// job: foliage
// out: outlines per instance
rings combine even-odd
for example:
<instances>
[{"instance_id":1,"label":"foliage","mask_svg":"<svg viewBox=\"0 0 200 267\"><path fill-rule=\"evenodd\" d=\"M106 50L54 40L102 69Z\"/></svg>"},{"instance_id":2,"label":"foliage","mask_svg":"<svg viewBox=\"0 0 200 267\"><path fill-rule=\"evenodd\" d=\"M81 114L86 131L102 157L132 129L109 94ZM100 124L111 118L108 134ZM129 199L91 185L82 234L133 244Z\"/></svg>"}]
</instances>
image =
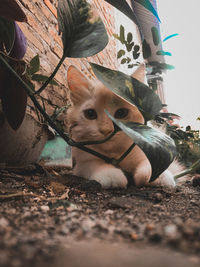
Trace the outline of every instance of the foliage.
<instances>
[{"instance_id":1,"label":"foliage","mask_svg":"<svg viewBox=\"0 0 200 267\"><path fill-rule=\"evenodd\" d=\"M51 76L47 79L37 75L39 68L39 57L37 56L32 59L26 73L29 78L37 80L46 79L43 85L35 94L42 92L53 78L59 68L66 57L86 57L91 56L99 52L107 45L108 37L104 26L102 22L91 7L86 0L58 0L58 20L59 28L62 34L63 48L63 56ZM110 138L120 129L123 131L138 144L147 156L152 166L152 180L168 167L175 155L175 147L171 138L145 125L139 125L134 123L123 123L116 120L108 114L112 120L117 129L109 138ZM153 119L159 112L162 106L158 96L147 86L137 80L130 77L119 72L112 71L101 66L92 64L93 69L99 79L103 82L116 94L125 99L131 104L135 104L142 112L146 120ZM12 73L13 80L18 78L19 88L24 88L35 105L47 121L57 132L62 137L70 144L101 158L108 162L113 162L113 160L91 149L86 144L77 143L70 139L66 134L61 131L47 114L35 98L32 85L25 83L0 55L1 62L8 68L9 74ZM133 42L133 37L131 33L125 34L125 30L122 25L120 28L120 35L116 36L125 47L128 52L132 52L133 60L136 60L140 54L140 47ZM110 0L106 2L113 4L116 7L134 16L134 12L130 13L127 9L127 5L126 1L115 1ZM157 16L149 0L144 1L138 0L136 1L146 8L156 16ZM131 59L125 57L125 50L118 52L118 58L122 58L121 62L127 63L131 66ZM143 45L143 54L145 53L146 57L150 56L151 52L144 40ZM156 46L160 41L155 29L151 29L154 40ZM99 142L104 142L104 140L96 140ZM119 83L116 87L116 82ZM159 163L159 158L162 159Z\"/></svg>"},{"instance_id":2,"label":"foliage","mask_svg":"<svg viewBox=\"0 0 200 267\"><path fill-rule=\"evenodd\" d=\"M153 119L158 114L162 107L161 102L157 94L156 94L147 86L141 82L136 79L121 72L112 70L96 64L91 63L92 68L95 74L100 81L104 83L106 87L125 100L134 105L137 106L143 115L146 121Z\"/></svg>"},{"instance_id":3,"label":"foliage","mask_svg":"<svg viewBox=\"0 0 200 267\"><path fill-rule=\"evenodd\" d=\"M105 27L100 18L92 8L90 4L85 0L58 0L58 23L60 31L62 32L63 50L64 57L73 57L78 58L91 56L98 53L106 46L108 42L108 38L107 33Z\"/></svg>"},{"instance_id":4,"label":"foliage","mask_svg":"<svg viewBox=\"0 0 200 267\"><path fill-rule=\"evenodd\" d=\"M114 118L107 112L106 112L113 122L131 138L143 151L149 160L151 164L152 168L152 172L151 181L155 180L170 164L173 160L176 154L176 149L173 141L170 137L165 134L145 125L137 123L131 122L122 123Z\"/></svg>"},{"instance_id":5,"label":"foliage","mask_svg":"<svg viewBox=\"0 0 200 267\"><path fill-rule=\"evenodd\" d=\"M178 129L177 128L172 126L168 126L168 130L171 136L175 141L177 149L178 154L177 155L181 162L185 162L183 163L188 167L189 167L200 159L200 132L197 130L192 130L190 126L187 127L185 131ZM199 173L200 173L200 165L195 171Z\"/></svg>"},{"instance_id":6,"label":"foliage","mask_svg":"<svg viewBox=\"0 0 200 267\"><path fill-rule=\"evenodd\" d=\"M27 66L26 71L26 75L29 85L33 90L35 89L35 85L32 81L40 82L45 82L48 78L48 76L43 75L39 73L38 73L40 69L40 62L39 55L36 55L36 56L32 58ZM58 83L54 80L53 79L48 83L55 86L58 86Z\"/></svg>"}]
</instances>

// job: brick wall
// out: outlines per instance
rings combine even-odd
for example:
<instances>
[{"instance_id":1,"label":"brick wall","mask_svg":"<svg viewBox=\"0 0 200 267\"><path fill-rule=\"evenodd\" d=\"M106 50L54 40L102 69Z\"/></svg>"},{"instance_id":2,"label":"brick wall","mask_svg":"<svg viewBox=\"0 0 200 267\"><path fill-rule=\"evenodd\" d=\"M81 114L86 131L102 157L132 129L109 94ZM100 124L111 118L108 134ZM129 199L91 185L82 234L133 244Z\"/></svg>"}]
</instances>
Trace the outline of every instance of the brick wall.
<instances>
[{"instance_id":1,"label":"brick wall","mask_svg":"<svg viewBox=\"0 0 200 267\"><path fill-rule=\"evenodd\" d=\"M28 44L27 52L24 59L29 62L35 55L39 54L41 66L41 73L48 76L52 73L62 55L62 45L61 36L58 35L57 12L56 5L57 7L57 0L17 0L20 5L26 14L28 19L28 23L18 23L27 38ZM116 46L113 34L115 31L114 8L103 0L92 0L92 2L102 19L107 29L109 40L108 46L100 53L90 58L84 59L76 59L66 58L63 64L55 77L56 81L61 85L58 87L50 86L41 94L46 98L50 100L55 104L61 107L66 104L67 96L67 80L66 82L67 67L72 64L76 66L86 74L91 77L91 70L87 61L87 60L112 68L117 68L118 66L116 55ZM51 113L52 112L51 107L48 107L47 111Z\"/></svg>"}]
</instances>

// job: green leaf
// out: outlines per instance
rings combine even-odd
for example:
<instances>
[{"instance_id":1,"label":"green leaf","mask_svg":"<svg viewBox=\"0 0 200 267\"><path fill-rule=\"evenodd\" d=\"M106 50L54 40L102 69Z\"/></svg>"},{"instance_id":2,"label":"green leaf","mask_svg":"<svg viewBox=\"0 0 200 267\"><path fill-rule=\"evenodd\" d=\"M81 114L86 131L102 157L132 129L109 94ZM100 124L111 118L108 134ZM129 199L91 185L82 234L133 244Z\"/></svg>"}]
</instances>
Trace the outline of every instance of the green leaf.
<instances>
[{"instance_id":1,"label":"green leaf","mask_svg":"<svg viewBox=\"0 0 200 267\"><path fill-rule=\"evenodd\" d=\"M179 35L178 33L174 33L176 34L172 34L163 39L163 43L164 42L170 39Z\"/></svg>"},{"instance_id":2,"label":"green leaf","mask_svg":"<svg viewBox=\"0 0 200 267\"><path fill-rule=\"evenodd\" d=\"M151 30L153 39L154 45L158 46L161 41L159 30L155 27L152 27Z\"/></svg>"},{"instance_id":3,"label":"green leaf","mask_svg":"<svg viewBox=\"0 0 200 267\"><path fill-rule=\"evenodd\" d=\"M120 25L120 40L122 44L125 44L125 30L123 25Z\"/></svg>"},{"instance_id":4,"label":"green leaf","mask_svg":"<svg viewBox=\"0 0 200 267\"><path fill-rule=\"evenodd\" d=\"M153 14L158 20L160 23L160 19L158 15L156 10L154 8L150 1L151 0L134 0L143 6Z\"/></svg>"},{"instance_id":5,"label":"green leaf","mask_svg":"<svg viewBox=\"0 0 200 267\"><path fill-rule=\"evenodd\" d=\"M9 21L5 19L1 18L0 19L0 48L2 43L5 48L7 53L9 54L11 51L13 47L15 39L15 26L13 21Z\"/></svg>"},{"instance_id":6,"label":"green leaf","mask_svg":"<svg viewBox=\"0 0 200 267\"><path fill-rule=\"evenodd\" d=\"M121 50L118 51L117 56L118 59L125 55L125 51L121 49Z\"/></svg>"},{"instance_id":7,"label":"green leaf","mask_svg":"<svg viewBox=\"0 0 200 267\"><path fill-rule=\"evenodd\" d=\"M31 75L32 75L39 71L40 67L40 62L39 55L36 55L35 57L31 59L30 63L30 67L29 71Z\"/></svg>"},{"instance_id":8,"label":"green leaf","mask_svg":"<svg viewBox=\"0 0 200 267\"><path fill-rule=\"evenodd\" d=\"M89 63L98 79L109 89L114 93L130 103L136 105L142 113L146 121L154 118L158 114L162 107L161 101L157 95L147 86L136 79L121 72L109 69L99 65L93 63Z\"/></svg>"},{"instance_id":9,"label":"green leaf","mask_svg":"<svg viewBox=\"0 0 200 267\"><path fill-rule=\"evenodd\" d=\"M135 45L134 47L134 51L137 52L140 50L140 46L139 45Z\"/></svg>"},{"instance_id":10,"label":"green leaf","mask_svg":"<svg viewBox=\"0 0 200 267\"><path fill-rule=\"evenodd\" d=\"M135 60L139 58L138 57L140 56L140 53L133 51L133 57Z\"/></svg>"},{"instance_id":11,"label":"green leaf","mask_svg":"<svg viewBox=\"0 0 200 267\"><path fill-rule=\"evenodd\" d=\"M124 57L121 61L121 64L125 64L127 61L126 57L125 59Z\"/></svg>"},{"instance_id":12,"label":"green leaf","mask_svg":"<svg viewBox=\"0 0 200 267\"><path fill-rule=\"evenodd\" d=\"M112 121L139 146L143 151L147 157L152 167L152 175L150 181L155 180L161 173L167 169L174 159L176 155L176 147L174 142L172 138L162 132L145 125L137 123L131 122L121 122L113 117L106 111L105 111Z\"/></svg>"},{"instance_id":13,"label":"green leaf","mask_svg":"<svg viewBox=\"0 0 200 267\"><path fill-rule=\"evenodd\" d=\"M49 77L41 74L35 74L30 78L34 81L41 82L45 82L48 78ZM55 80L51 80L49 84L57 86L59 85Z\"/></svg>"},{"instance_id":14,"label":"green leaf","mask_svg":"<svg viewBox=\"0 0 200 267\"><path fill-rule=\"evenodd\" d=\"M85 0L58 0L58 21L59 29L62 34L63 50L63 55L66 57L70 57L79 58L92 56L96 54L105 48L108 42L108 38L106 30L104 25L100 18L96 13L96 10L92 9L91 5Z\"/></svg>"},{"instance_id":15,"label":"green leaf","mask_svg":"<svg viewBox=\"0 0 200 267\"><path fill-rule=\"evenodd\" d=\"M143 57L145 59L149 58L151 55L151 47L150 46L146 41L145 39L142 43Z\"/></svg>"},{"instance_id":16,"label":"green leaf","mask_svg":"<svg viewBox=\"0 0 200 267\"><path fill-rule=\"evenodd\" d=\"M140 25L138 21L137 17L134 12L129 5L126 0L103 0L107 2L116 8L123 13L137 25L140 33L140 35L143 41L144 37L143 39L143 33Z\"/></svg>"},{"instance_id":17,"label":"green leaf","mask_svg":"<svg viewBox=\"0 0 200 267\"><path fill-rule=\"evenodd\" d=\"M129 44L130 43L125 42L127 43L125 43L127 51L130 52L132 50L134 43L133 42Z\"/></svg>"},{"instance_id":18,"label":"green leaf","mask_svg":"<svg viewBox=\"0 0 200 267\"><path fill-rule=\"evenodd\" d=\"M127 58L127 63L128 65L131 61L131 58L127 57L126 60Z\"/></svg>"},{"instance_id":19,"label":"green leaf","mask_svg":"<svg viewBox=\"0 0 200 267\"><path fill-rule=\"evenodd\" d=\"M157 55L167 56L171 56L173 55L169 52L166 52L162 50L156 52Z\"/></svg>"},{"instance_id":20,"label":"green leaf","mask_svg":"<svg viewBox=\"0 0 200 267\"><path fill-rule=\"evenodd\" d=\"M118 39L120 42L120 38L119 35L114 33L114 35L113 33L114 38Z\"/></svg>"},{"instance_id":21,"label":"green leaf","mask_svg":"<svg viewBox=\"0 0 200 267\"><path fill-rule=\"evenodd\" d=\"M130 43L132 42L133 36L131 32L130 31L127 35L127 42Z\"/></svg>"},{"instance_id":22,"label":"green leaf","mask_svg":"<svg viewBox=\"0 0 200 267\"><path fill-rule=\"evenodd\" d=\"M128 68L133 68L134 66L134 64L130 64L129 63Z\"/></svg>"}]
</instances>

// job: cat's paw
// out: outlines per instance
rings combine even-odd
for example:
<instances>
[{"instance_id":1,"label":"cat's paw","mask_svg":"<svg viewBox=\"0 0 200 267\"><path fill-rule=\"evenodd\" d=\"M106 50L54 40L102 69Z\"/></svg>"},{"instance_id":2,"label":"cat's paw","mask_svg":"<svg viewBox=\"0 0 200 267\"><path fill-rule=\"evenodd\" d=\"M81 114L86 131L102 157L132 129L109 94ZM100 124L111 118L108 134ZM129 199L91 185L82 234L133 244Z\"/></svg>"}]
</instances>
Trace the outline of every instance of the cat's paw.
<instances>
[{"instance_id":1,"label":"cat's paw","mask_svg":"<svg viewBox=\"0 0 200 267\"><path fill-rule=\"evenodd\" d=\"M102 168L95 172L90 178L90 179L95 180L101 184L103 188L107 188L105 189L112 188L126 188L127 184L127 179L124 174L120 169L112 167L110 168L105 167L107 168Z\"/></svg>"},{"instance_id":2,"label":"cat's paw","mask_svg":"<svg viewBox=\"0 0 200 267\"><path fill-rule=\"evenodd\" d=\"M166 187L171 189L175 188L176 184L176 182L175 182L173 174L168 170L164 171L154 182L150 183L150 184L154 186L159 186Z\"/></svg>"},{"instance_id":3,"label":"cat's paw","mask_svg":"<svg viewBox=\"0 0 200 267\"><path fill-rule=\"evenodd\" d=\"M140 186L147 185L151 177L151 166L143 164L141 165L139 165L135 171L133 175L134 182L136 186Z\"/></svg>"}]
</instances>

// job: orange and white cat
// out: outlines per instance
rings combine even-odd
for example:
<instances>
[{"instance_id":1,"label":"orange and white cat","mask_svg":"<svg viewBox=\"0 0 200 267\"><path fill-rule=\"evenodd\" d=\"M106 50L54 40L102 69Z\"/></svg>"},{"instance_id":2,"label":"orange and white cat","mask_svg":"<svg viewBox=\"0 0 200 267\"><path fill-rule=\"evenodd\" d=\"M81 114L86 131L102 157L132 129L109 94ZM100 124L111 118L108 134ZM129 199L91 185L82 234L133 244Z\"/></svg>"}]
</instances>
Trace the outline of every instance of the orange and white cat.
<instances>
[{"instance_id":1,"label":"orange and white cat","mask_svg":"<svg viewBox=\"0 0 200 267\"><path fill-rule=\"evenodd\" d=\"M138 108L125 101L113 93L108 89L98 80L94 82L90 81L78 70L74 66L70 66L68 70L67 78L70 91L71 106L68 111L68 131L71 138L75 141L92 141L103 140L113 132L114 128L113 124L111 120L104 111L106 109L115 118L123 122L133 122L144 123L144 119ZM137 186L148 185L158 185L170 187L175 187L175 182L172 174L170 168L165 171L153 182L149 183L152 171L150 163L141 149L136 145L124 160L120 162L119 168L105 162L101 159L93 155L74 147L72 149L72 153L74 165L73 170L73 174L89 179L98 181L104 188L114 188L119 187L123 188L127 186L127 178L122 170L131 173L133 181ZM89 147L111 158L118 159L130 146L134 142L123 131L119 131L109 140L102 144L93 145L89 145ZM133 77L143 82L142 69L139 68L133 75ZM181 171L183 168L175 163L171 165L171 169L175 169L175 171Z\"/></svg>"}]
</instances>

